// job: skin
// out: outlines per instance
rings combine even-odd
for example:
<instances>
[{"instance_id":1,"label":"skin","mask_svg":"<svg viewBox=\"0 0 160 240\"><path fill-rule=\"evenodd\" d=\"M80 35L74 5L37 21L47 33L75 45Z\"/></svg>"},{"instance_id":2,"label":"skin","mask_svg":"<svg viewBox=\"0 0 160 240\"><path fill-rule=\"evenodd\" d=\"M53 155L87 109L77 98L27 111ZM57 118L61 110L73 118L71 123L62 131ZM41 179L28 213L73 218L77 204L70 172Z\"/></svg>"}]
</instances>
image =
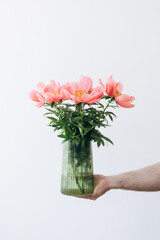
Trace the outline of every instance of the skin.
<instances>
[{"instance_id":1,"label":"skin","mask_svg":"<svg viewBox=\"0 0 160 240\"><path fill-rule=\"evenodd\" d=\"M112 189L132 190L137 191L148 191L146 192L153 191L160 191L160 163L156 163L156 164L140 169L133 171L128 172L110 176L98 175L100 174L94 175L94 192L92 195L80 197L79 198L89 199L91 200L95 200L104 194L108 191Z\"/></svg>"}]
</instances>

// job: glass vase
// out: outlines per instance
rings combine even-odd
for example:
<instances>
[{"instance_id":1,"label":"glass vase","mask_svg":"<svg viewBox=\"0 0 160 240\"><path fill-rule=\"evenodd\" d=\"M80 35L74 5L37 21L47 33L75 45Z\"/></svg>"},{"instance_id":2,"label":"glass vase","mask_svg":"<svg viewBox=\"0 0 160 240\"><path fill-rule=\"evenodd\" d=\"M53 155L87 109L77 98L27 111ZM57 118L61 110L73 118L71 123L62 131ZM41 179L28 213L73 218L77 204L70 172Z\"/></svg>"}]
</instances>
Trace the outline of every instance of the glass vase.
<instances>
[{"instance_id":1,"label":"glass vase","mask_svg":"<svg viewBox=\"0 0 160 240\"><path fill-rule=\"evenodd\" d=\"M94 187L93 166L92 148L92 144L91 141L87 141L82 148L82 146L77 146L71 142L65 142L63 145L63 154L62 165L61 184L61 193L67 195L80 196L89 195L93 193Z\"/></svg>"}]
</instances>

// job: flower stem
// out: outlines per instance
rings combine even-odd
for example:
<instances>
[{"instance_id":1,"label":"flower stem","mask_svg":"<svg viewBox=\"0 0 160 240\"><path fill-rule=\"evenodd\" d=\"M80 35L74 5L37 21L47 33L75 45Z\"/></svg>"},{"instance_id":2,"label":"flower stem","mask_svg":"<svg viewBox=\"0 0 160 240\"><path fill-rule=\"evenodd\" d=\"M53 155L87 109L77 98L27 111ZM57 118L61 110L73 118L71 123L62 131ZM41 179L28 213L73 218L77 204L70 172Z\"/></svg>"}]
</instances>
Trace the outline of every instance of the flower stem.
<instances>
[{"instance_id":1,"label":"flower stem","mask_svg":"<svg viewBox=\"0 0 160 240\"><path fill-rule=\"evenodd\" d=\"M83 179L83 175L82 178L82 187L80 184L78 178L78 176L76 176L76 172L74 167L72 164L73 174L75 178L76 182L76 183L81 193L84 194L84 188Z\"/></svg>"}]
</instances>

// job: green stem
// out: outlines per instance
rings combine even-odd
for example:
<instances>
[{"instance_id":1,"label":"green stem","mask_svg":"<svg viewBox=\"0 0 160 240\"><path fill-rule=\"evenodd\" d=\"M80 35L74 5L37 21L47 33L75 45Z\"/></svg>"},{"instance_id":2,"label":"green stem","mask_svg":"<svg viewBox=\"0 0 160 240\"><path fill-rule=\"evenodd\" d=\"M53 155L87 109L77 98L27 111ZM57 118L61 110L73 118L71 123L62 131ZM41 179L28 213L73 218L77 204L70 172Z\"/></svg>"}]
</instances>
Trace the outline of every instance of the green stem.
<instances>
[{"instance_id":1,"label":"green stem","mask_svg":"<svg viewBox=\"0 0 160 240\"><path fill-rule=\"evenodd\" d=\"M73 174L75 178L76 182L76 183L81 193L84 194L84 189L83 180L83 176L82 179L82 186L80 185L77 175L76 177L76 172L74 167L72 164Z\"/></svg>"}]
</instances>

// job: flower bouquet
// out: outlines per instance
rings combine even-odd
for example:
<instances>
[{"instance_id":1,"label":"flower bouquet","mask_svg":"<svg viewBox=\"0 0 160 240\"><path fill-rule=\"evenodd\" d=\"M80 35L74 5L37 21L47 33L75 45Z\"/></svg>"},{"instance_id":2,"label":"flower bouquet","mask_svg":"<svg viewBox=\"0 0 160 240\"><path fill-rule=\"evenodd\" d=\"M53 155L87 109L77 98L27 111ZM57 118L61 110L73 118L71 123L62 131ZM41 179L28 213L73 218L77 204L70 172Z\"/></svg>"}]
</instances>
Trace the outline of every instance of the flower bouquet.
<instances>
[{"instance_id":1,"label":"flower bouquet","mask_svg":"<svg viewBox=\"0 0 160 240\"><path fill-rule=\"evenodd\" d=\"M93 80L89 77L81 76L79 82L68 82L62 85L61 85L53 80L47 85L40 82L37 86L39 90L32 90L30 93L30 98L36 102L36 107L42 107L43 105L46 110L45 116L50 120L49 126L54 128L54 130L59 132L58 137L63 138L63 155L61 181L61 192L64 194L78 196L88 195L92 194L94 189L93 166L92 145L92 141L96 142L98 147L105 144L105 142L113 144L112 140L100 133L99 128L110 126L109 123L117 116L109 109L114 109L120 106L126 108L131 108L135 106L131 103L135 98L122 93L123 88L121 83L114 80L111 75L104 84L100 78L98 87L93 88Z\"/></svg>"}]
</instances>

